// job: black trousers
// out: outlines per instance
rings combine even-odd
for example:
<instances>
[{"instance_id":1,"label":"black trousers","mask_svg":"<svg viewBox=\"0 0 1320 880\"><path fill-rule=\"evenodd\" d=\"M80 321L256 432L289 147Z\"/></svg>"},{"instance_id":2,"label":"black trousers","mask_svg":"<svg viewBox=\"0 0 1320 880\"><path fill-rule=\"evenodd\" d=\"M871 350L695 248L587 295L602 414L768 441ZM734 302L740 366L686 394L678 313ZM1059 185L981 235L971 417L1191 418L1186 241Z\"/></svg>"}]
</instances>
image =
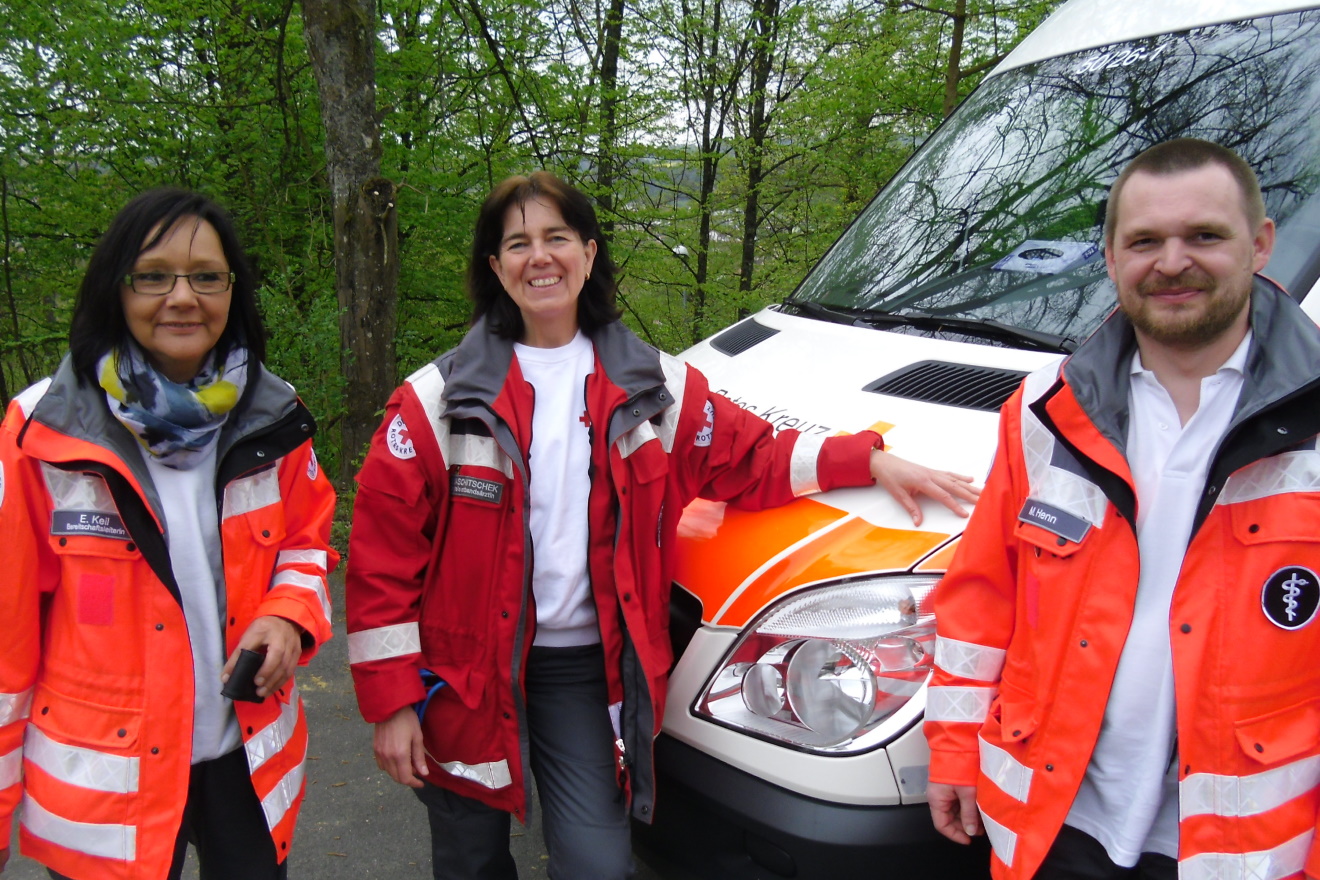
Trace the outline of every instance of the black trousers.
<instances>
[{"instance_id":1,"label":"black trousers","mask_svg":"<svg viewBox=\"0 0 1320 880\"><path fill-rule=\"evenodd\" d=\"M222 757L192 765L188 793L181 826L177 837L168 880L178 880L182 873L188 843L197 849L201 880L286 880L288 863L279 864L272 838L248 771L244 750L240 747ZM53 871L47 871L54 880L71 880Z\"/></svg>"},{"instance_id":2,"label":"black trousers","mask_svg":"<svg viewBox=\"0 0 1320 880\"><path fill-rule=\"evenodd\" d=\"M1115 865L1100 842L1080 830L1064 825L1033 880L1177 880L1177 863L1175 859L1157 853L1143 853L1135 866L1129 868Z\"/></svg>"},{"instance_id":3,"label":"black trousers","mask_svg":"<svg viewBox=\"0 0 1320 880\"><path fill-rule=\"evenodd\" d=\"M564 648L532 647L525 675L530 758L542 809L542 822L549 858L547 874L553 880L622 880L633 876L629 819L623 794L617 785L612 728L609 716L603 649L598 645ZM510 814L429 784L413 791L428 808L432 845L432 868L434 880L517 880L517 869L509 850Z\"/></svg>"}]
</instances>

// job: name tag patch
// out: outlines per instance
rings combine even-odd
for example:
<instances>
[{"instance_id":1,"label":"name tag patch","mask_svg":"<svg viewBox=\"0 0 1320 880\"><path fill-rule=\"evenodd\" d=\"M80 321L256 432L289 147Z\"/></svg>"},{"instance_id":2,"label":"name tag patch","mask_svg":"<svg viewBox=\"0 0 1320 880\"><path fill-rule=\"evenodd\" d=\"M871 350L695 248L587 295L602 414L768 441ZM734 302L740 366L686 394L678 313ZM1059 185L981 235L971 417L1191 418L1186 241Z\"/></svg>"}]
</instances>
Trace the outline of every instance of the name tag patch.
<instances>
[{"instance_id":1,"label":"name tag patch","mask_svg":"<svg viewBox=\"0 0 1320 880\"><path fill-rule=\"evenodd\" d=\"M1080 543L1089 531L1091 523L1059 508L1028 497L1019 514L1018 520L1036 525L1052 533L1075 543Z\"/></svg>"},{"instance_id":2,"label":"name tag patch","mask_svg":"<svg viewBox=\"0 0 1320 880\"><path fill-rule=\"evenodd\" d=\"M453 475L451 479L451 495L497 504L501 503L504 486L500 482L461 475Z\"/></svg>"},{"instance_id":3,"label":"name tag patch","mask_svg":"<svg viewBox=\"0 0 1320 880\"><path fill-rule=\"evenodd\" d=\"M126 541L130 540L130 536L118 514L98 511L63 510L59 508L53 512L51 534L58 536L77 536L86 535L109 538Z\"/></svg>"}]
</instances>

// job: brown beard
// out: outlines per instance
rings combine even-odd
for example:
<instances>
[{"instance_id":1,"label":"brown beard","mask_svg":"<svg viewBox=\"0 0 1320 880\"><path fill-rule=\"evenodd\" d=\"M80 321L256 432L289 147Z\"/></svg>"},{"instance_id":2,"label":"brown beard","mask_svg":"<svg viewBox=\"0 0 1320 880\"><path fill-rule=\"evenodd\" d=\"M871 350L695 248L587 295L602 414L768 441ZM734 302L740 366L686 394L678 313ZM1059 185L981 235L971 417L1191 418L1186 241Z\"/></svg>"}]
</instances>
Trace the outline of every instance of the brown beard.
<instances>
[{"instance_id":1,"label":"brown beard","mask_svg":"<svg viewBox=\"0 0 1320 880\"><path fill-rule=\"evenodd\" d=\"M1137 302L1132 306L1120 300L1122 310L1137 329L1156 342L1179 349L1194 350L1205 346L1217 339L1232 327L1247 304L1250 292L1249 287L1239 294L1217 287L1213 279L1199 271L1189 270L1172 279L1141 282L1137 288ZM1208 298L1202 310L1188 310L1186 314L1165 315L1155 318L1147 307L1149 303L1146 297L1164 290L1187 287L1207 292Z\"/></svg>"}]
</instances>

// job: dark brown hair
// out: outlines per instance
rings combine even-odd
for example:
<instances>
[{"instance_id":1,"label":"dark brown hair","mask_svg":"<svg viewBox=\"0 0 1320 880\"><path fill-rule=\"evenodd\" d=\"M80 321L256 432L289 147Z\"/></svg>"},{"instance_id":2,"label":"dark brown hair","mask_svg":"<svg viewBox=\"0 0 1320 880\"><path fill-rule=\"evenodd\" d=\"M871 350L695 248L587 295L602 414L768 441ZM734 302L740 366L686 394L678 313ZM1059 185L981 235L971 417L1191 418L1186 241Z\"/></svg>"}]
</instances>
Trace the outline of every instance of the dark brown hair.
<instances>
[{"instance_id":1,"label":"dark brown hair","mask_svg":"<svg viewBox=\"0 0 1320 880\"><path fill-rule=\"evenodd\" d=\"M518 340L524 336L524 324L520 310L504 289L489 262L492 256L498 257L500 245L503 239L505 214L510 206L525 206L528 201L539 200L556 206L567 225L577 232L583 242L594 241L597 249L590 275L586 280L577 300L578 325L588 337L598 328L619 318L620 313L616 306L616 269L611 259L591 202L583 193L546 171L538 171L529 175L509 177L496 186L482 205L476 224L467 275L467 291L474 304L472 322L485 316L493 332L504 338Z\"/></svg>"},{"instance_id":2,"label":"dark brown hair","mask_svg":"<svg viewBox=\"0 0 1320 880\"><path fill-rule=\"evenodd\" d=\"M1152 146L1133 158L1112 185L1108 197L1104 229L1106 245L1112 243L1118 218L1118 204L1121 190L1133 174L1140 172L1161 176L1196 170L1209 165L1218 165L1228 170L1237 183L1241 194L1243 208L1252 230L1256 230L1265 218L1265 208L1260 186L1254 170L1233 150L1215 143L1195 138L1179 138Z\"/></svg>"},{"instance_id":3,"label":"dark brown hair","mask_svg":"<svg viewBox=\"0 0 1320 880\"><path fill-rule=\"evenodd\" d=\"M121 291L124 277L131 271L139 255L155 246L181 219L194 218L208 222L217 233L230 269L235 275L227 323L214 349L220 358L240 344L248 349L250 367L265 360L265 332L256 301L257 276L239 241L232 219L218 204L201 194L176 188L156 188L137 195L117 213L95 247L83 277L74 308L69 333L69 348L76 376L97 385L96 364L111 348L123 350L132 339L124 313Z\"/></svg>"}]
</instances>

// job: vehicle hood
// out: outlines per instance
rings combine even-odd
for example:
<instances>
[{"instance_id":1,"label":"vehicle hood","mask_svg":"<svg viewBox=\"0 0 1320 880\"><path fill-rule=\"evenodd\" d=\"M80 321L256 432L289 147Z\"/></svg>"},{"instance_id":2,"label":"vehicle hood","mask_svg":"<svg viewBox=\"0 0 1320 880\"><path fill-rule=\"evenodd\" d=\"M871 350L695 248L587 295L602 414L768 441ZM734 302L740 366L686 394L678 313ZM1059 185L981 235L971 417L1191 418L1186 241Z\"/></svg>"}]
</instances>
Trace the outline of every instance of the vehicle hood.
<instances>
[{"instance_id":1,"label":"vehicle hood","mask_svg":"<svg viewBox=\"0 0 1320 880\"><path fill-rule=\"evenodd\" d=\"M682 357L705 374L712 389L771 422L778 429L826 436L872 429L884 435L887 451L931 467L966 474L983 484L995 453L998 413L868 392L865 387L895 371L926 361L1029 372L1060 359L1060 355L950 341L832 323L784 314L771 308L753 316L726 333L753 331L764 339L731 356L711 345L722 333L684 352ZM800 587L862 573L944 568L952 541L967 522L932 501L922 500L923 522L919 529L886 491L871 486L816 494L771 511L749 512L699 499L687 508L679 528L680 550L675 582L701 599L705 624L741 628L771 602Z\"/></svg>"}]
</instances>

